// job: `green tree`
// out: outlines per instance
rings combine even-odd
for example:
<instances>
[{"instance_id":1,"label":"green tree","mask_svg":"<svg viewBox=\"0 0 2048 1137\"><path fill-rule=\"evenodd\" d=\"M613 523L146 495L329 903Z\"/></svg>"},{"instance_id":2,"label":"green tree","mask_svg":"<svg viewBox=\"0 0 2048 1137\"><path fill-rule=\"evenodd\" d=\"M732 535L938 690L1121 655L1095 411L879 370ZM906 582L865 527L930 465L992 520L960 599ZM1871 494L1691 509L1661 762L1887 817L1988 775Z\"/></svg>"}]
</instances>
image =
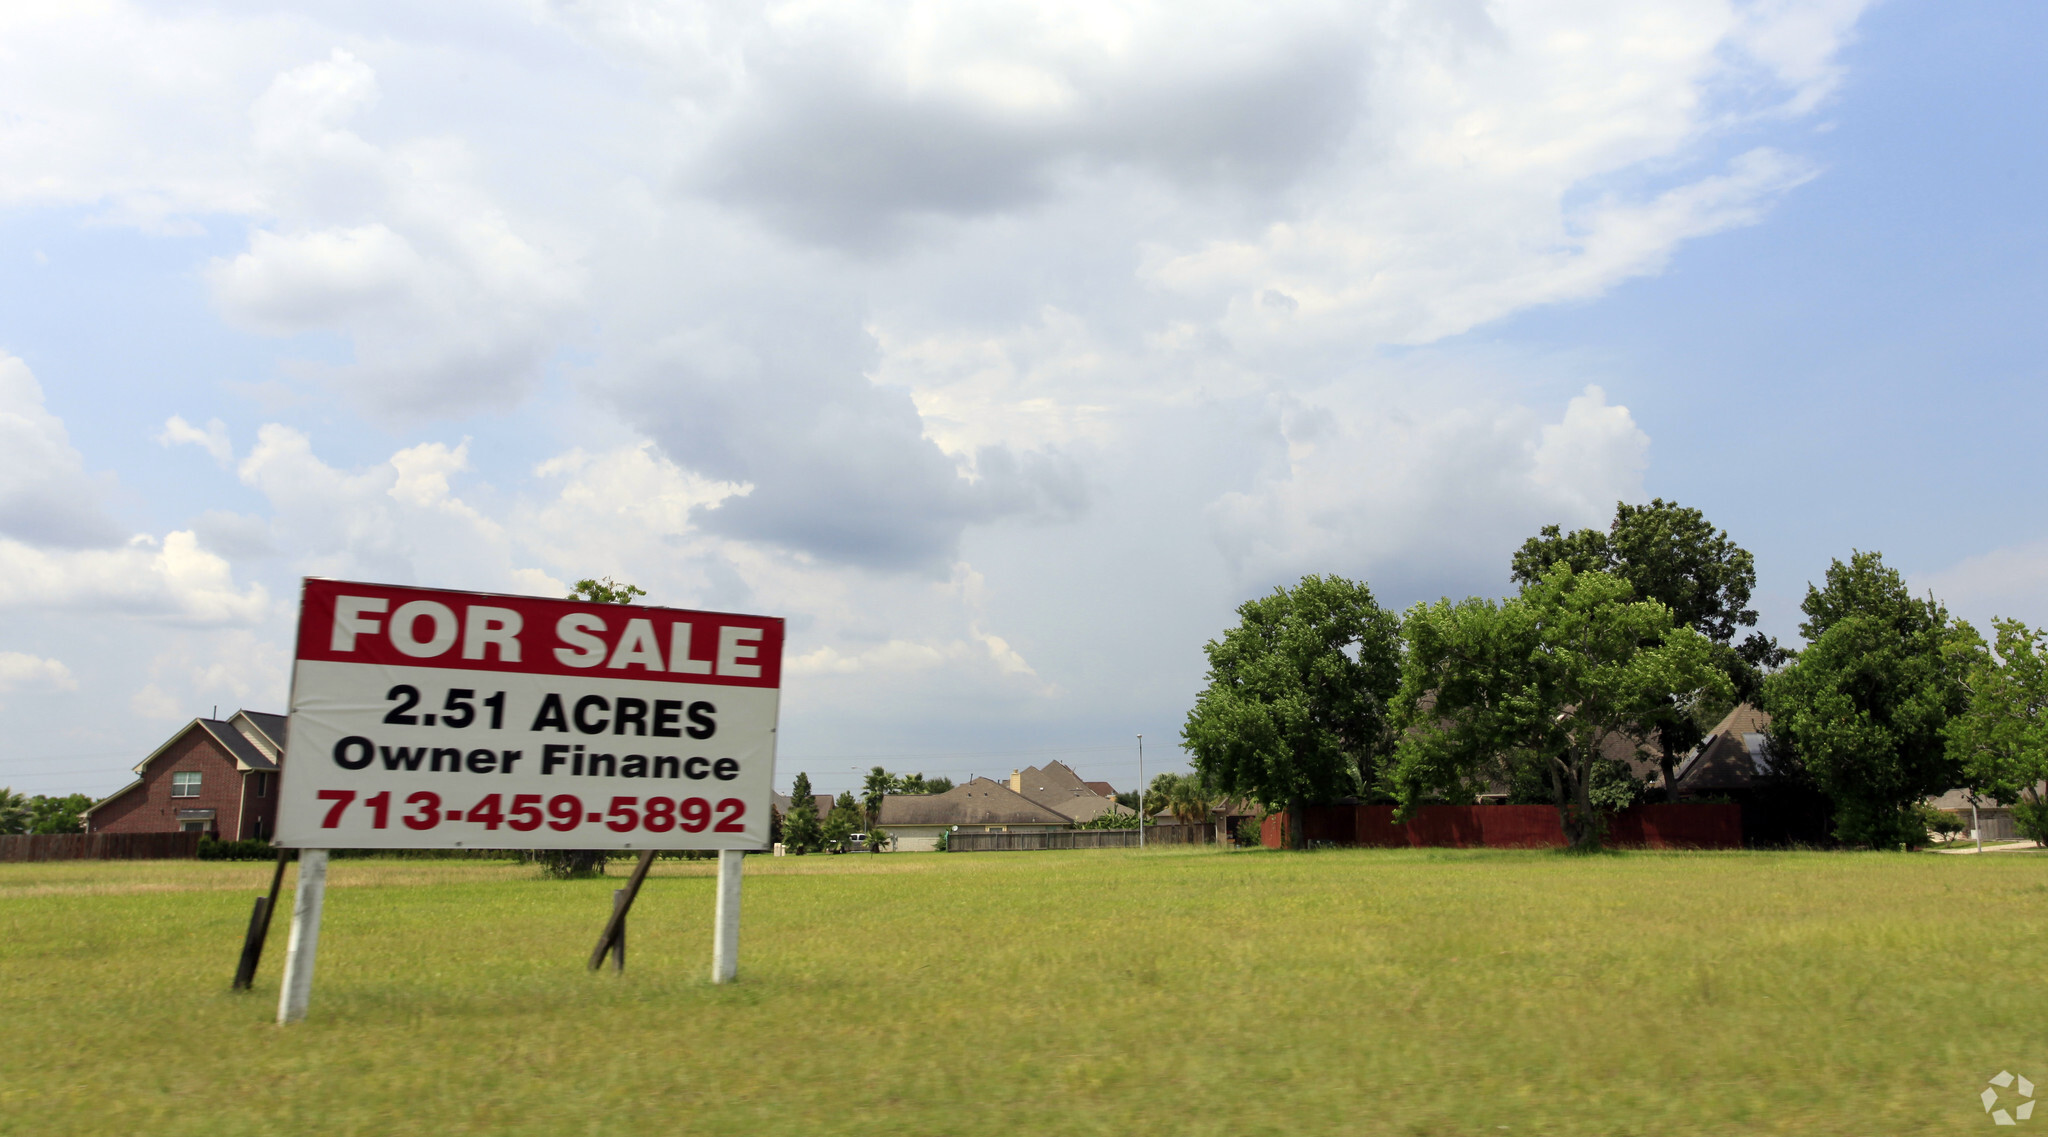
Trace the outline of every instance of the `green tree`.
<instances>
[{"instance_id":1,"label":"green tree","mask_svg":"<svg viewBox=\"0 0 2048 1137\"><path fill-rule=\"evenodd\" d=\"M568 598L597 603L633 604L637 599L647 595L646 591L632 584L618 582L607 576L602 578L587 578L576 581Z\"/></svg>"},{"instance_id":2,"label":"green tree","mask_svg":"<svg viewBox=\"0 0 2048 1137\"><path fill-rule=\"evenodd\" d=\"M1206 821L1213 810L1216 796L1197 774L1164 773L1156 777L1148 788L1145 807L1152 816L1168 812L1181 824L1192 824Z\"/></svg>"},{"instance_id":3,"label":"green tree","mask_svg":"<svg viewBox=\"0 0 2048 1137\"><path fill-rule=\"evenodd\" d=\"M22 834L28 832L32 817L29 799L7 787L0 787L0 835Z\"/></svg>"},{"instance_id":4,"label":"green tree","mask_svg":"<svg viewBox=\"0 0 2048 1137\"><path fill-rule=\"evenodd\" d=\"M1754 558L1706 519L1701 511L1657 498L1645 507L1619 503L1608 532L1586 529L1563 534L1558 526L1547 526L1523 545L1513 558L1510 576L1519 584L1533 583L1557 563L1569 564L1576 572L1603 571L1629 582L1637 601L1655 601L1669 608L1677 624L1693 628L1715 645L1716 662L1730 680L1732 699L1756 699L1765 669L1783 664L1786 655L1771 638L1752 632L1738 647L1731 644L1738 631L1756 625L1757 613L1748 606L1755 584ZM1648 709L1638 729L1656 740L1664 790L1671 794L1678 760L1701 742L1707 727L1696 707L1675 698ZM1723 703L1713 717L1728 709Z\"/></svg>"},{"instance_id":5,"label":"green tree","mask_svg":"<svg viewBox=\"0 0 2048 1137\"><path fill-rule=\"evenodd\" d=\"M1540 770L1573 849L1597 849L1605 830L1605 814L1627 798L1615 792L1613 762L1603 750L1610 737L1627 736L1651 709L1663 702L1725 692L1728 680L1716 666L1711 642L1694 629L1676 624L1669 608L1653 601L1636 601L1627 581L1603 572L1579 572L1562 560L1504 603L1477 598L1415 606L1402 625L1408 648L1398 706L1403 721L1412 725L1396 750L1393 778L1404 817L1432 795L1465 799L1512 774L1515 766Z\"/></svg>"},{"instance_id":6,"label":"green tree","mask_svg":"<svg viewBox=\"0 0 2048 1137\"><path fill-rule=\"evenodd\" d=\"M792 806L783 823L784 843L789 854L800 855L821 851L824 847L824 839L813 789L806 773L800 771L795 777L791 792Z\"/></svg>"},{"instance_id":7,"label":"green tree","mask_svg":"<svg viewBox=\"0 0 2048 1137\"><path fill-rule=\"evenodd\" d=\"M861 803L866 826L872 828L878 820L883 800L887 795L901 792L901 780L880 766L874 766L864 779Z\"/></svg>"},{"instance_id":8,"label":"green tree","mask_svg":"<svg viewBox=\"0 0 2048 1137\"><path fill-rule=\"evenodd\" d=\"M823 823L823 843L828 850L845 851L852 834L863 831L864 821L860 806L849 790L839 795L830 814Z\"/></svg>"},{"instance_id":9,"label":"green tree","mask_svg":"<svg viewBox=\"0 0 2048 1137\"><path fill-rule=\"evenodd\" d=\"M2048 632L2036 631L2016 619L1996 619L1994 645L1987 645L1975 637L1951 639L1950 652L1960 656L1968 697L1967 707L1946 725L1948 754L1959 763L1967 786L2013 808L2015 820L2024 835L2048 845L2048 802L2044 802L2042 783L2048 776L2048 642Z\"/></svg>"},{"instance_id":10,"label":"green tree","mask_svg":"<svg viewBox=\"0 0 2048 1137\"><path fill-rule=\"evenodd\" d=\"M1948 721L1968 708L1968 693L1962 680L1976 633L1931 597L1918 600L1878 553L1856 552L1848 562L1833 561L1822 587L1808 586L1801 631L1808 643L1793 662L1764 683L1764 708L1771 713L1770 743L1775 759L1804 773L1834 801L1836 836L1846 843L1886 848L1920 844L1926 835L1914 808L1923 798L1961 784L1964 774L1947 750Z\"/></svg>"},{"instance_id":11,"label":"green tree","mask_svg":"<svg viewBox=\"0 0 2048 1137\"><path fill-rule=\"evenodd\" d=\"M92 806L94 799L83 793L61 796L36 796L30 799L28 804L30 816L26 832L36 834L75 834L84 832L83 812Z\"/></svg>"},{"instance_id":12,"label":"green tree","mask_svg":"<svg viewBox=\"0 0 2048 1137\"><path fill-rule=\"evenodd\" d=\"M1183 727L1182 740L1203 780L1217 791L1293 811L1292 839L1299 844L1301 808L1308 802L1335 800L1375 783L1394 736L1388 707L1400 681L1398 620L1379 606L1365 583L1311 574L1291 590L1282 588L1238 607L1239 624L1205 646L1209 664L1207 681Z\"/></svg>"}]
</instances>

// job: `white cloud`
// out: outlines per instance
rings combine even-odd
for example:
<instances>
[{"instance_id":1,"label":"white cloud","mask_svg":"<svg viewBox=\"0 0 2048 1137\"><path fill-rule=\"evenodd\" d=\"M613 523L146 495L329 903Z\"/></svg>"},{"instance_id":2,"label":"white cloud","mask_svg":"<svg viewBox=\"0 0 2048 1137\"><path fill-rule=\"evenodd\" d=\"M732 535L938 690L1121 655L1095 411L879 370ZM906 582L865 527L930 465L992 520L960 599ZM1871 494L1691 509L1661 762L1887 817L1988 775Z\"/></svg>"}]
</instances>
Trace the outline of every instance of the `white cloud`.
<instances>
[{"instance_id":1,"label":"white cloud","mask_svg":"<svg viewBox=\"0 0 2048 1137\"><path fill-rule=\"evenodd\" d=\"M2048 627L2048 540L2000 548L1961 560L1945 568L1911 577L1915 590L1929 590L1959 616L1969 619L1989 636L1991 618L2016 618L2036 628Z\"/></svg>"},{"instance_id":2,"label":"white cloud","mask_svg":"<svg viewBox=\"0 0 2048 1137\"><path fill-rule=\"evenodd\" d=\"M151 657L148 669L149 681L130 698L131 710L151 719L186 719L209 712L216 703L224 714L237 707L284 712L290 679L290 654L285 645L249 629L233 629L210 633L178 635Z\"/></svg>"},{"instance_id":3,"label":"white cloud","mask_svg":"<svg viewBox=\"0 0 2048 1137\"><path fill-rule=\"evenodd\" d=\"M1451 379L1386 348L1430 344L1536 305L1585 300L1664 266L1685 243L1758 220L1817 169L1783 128L1835 91L1860 0L1618 0L1230 5L1131 2L723 6L675 0L446 9L430 35L395 5L271 16L87 2L0 11L0 210L60 208L102 224L247 235L195 273L228 324L282 342L279 389L323 383L377 420L430 433L389 443L314 399L282 398L240 453L212 409L181 394L158 440L201 448L240 480L175 508L178 531L128 542L99 503L107 497L20 361L0 356L0 605L149 616L155 637L119 681L137 715L164 715L274 681L223 662L284 641L278 604L299 573L551 593L588 574L635 580L669 603L782 612L790 618L793 731L996 730L995 722L1124 722L1135 700L1177 706L1198 667L1198 643L1244 594L1309 569L1369 577L1383 591L1433 595L1498 575L1508 549L1539 523L1592 523L1641 490L1650 445L1628 409L1576 378L1577 398L1532 394L1524 359ZM547 390L547 413L486 420Z\"/></svg>"},{"instance_id":4,"label":"white cloud","mask_svg":"<svg viewBox=\"0 0 2048 1137\"><path fill-rule=\"evenodd\" d=\"M261 619L270 602L262 585L235 586L229 562L200 547L193 531L175 531L160 539L142 534L124 541L98 501L109 480L89 476L61 421L44 406L42 389L23 361L0 353L0 609L102 610L196 624L248 623ZM187 425L174 418L167 434Z\"/></svg>"},{"instance_id":5,"label":"white cloud","mask_svg":"<svg viewBox=\"0 0 2048 1137\"><path fill-rule=\"evenodd\" d=\"M268 590L256 582L237 588L229 561L202 548L194 532L180 530L158 539L143 534L120 548L49 551L0 538L0 609L32 609L124 614L196 624L247 624L261 621L270 609Z\"/></svg>"},{"instance_id":6,"label":"white cloud","mask_svg":"<svg viewBox=\"0 0 2048 1137\"><path fill-rule=\"evenodd\" d=\"M1471 564L1507 562L1503 546L1547 523L1596 524L1611 513L1615 501L1640 498L1649 442L1624 407L1608 406L1599 387L1590 387L1568 404L1561 421L1542 425L1530 411L1514 406L1411 407L1369 418L1307 401L1285 409L1282 428L1288 446L1283 466L1252 490L1225 494L1210 510L1218 545L1242 579L1283 579L1324 566L1344 565L1373 579L1461 578Z\"/></svg>"},{"instance_id":7,"label":"white cloud","mask_svg":"<svg viewBox=\"0 0 2048 1137\"><path fill-rule=\"evenodd\" d=\"M214 261L208 272L216 301L230 321L273 336L328 329L348 334L355 348L354 365L321 372L380 414L414 416L513 405L531 390L580 292L580 269L538 245L476 181L471 149L459 140L429 137L386 150L348 130L349 122L378 98L375 73L352 53L336 48L329 57L279 74L255 106L254 151L269 184L273 225L252 232L248 252Z\"/></svg>"},{"instance_id":8,"label":"white cloud","mask_svg":"<svg viewBox=\"0 0 2048 1137\"><path fill-rule=\"evenodd\" d=\"M14 651L0 651L0 692L24 686L45 686L59 690L72 691L79 687L70 669L62 661Z\"/></svg>"},{"instance_id":9,"label":"white cloud","mask_svg":"<svg viewBox=\"0 0 2048 1137\"><path fill-rule=\"evenodd\" d=\"M46 408L42 387L24 361L0 351L0 534L34 544L73 548L117 544L120 532L99 502L109 483L86 474L82 458L71 444L63 423Z\"/></svg>"},{"instance_id":10,"label":"white cloud","mask_svg":"<svg viewBox=\"0 0 2048 1137\"><path fill-rule=\"evenodd\" d=\"M210 455L223 469L233 461L233 448L224 423L217 418L209 419L204 430L190 424L182 416L174 415L167 420L163 429L156 438L164 446L187 444L198 446Z\"/></svg>"}]
</instances>

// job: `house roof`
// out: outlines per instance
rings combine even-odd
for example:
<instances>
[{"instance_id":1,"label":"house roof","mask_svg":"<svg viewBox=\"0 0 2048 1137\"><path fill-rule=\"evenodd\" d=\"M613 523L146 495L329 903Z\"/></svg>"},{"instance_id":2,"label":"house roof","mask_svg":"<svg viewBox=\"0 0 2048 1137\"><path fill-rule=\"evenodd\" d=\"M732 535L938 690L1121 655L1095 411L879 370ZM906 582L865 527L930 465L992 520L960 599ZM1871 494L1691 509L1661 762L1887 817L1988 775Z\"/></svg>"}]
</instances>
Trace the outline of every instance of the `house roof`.
<instances>
[{"instance_id":1,"label":"house roof","mask_svg":"<svg viewBox=\"0 0 2048 1137\"><path fill-rule=\"evenodd\" d=\"M244 710L239 710L232 721L246 721L257 729L274 748L281 751L284 747L287 740L288 717L284 715Z\"/></svg>"},{"instance_id":2,"label":"house roof","mask_svg":"<svg viewBox=\"0 0 2048 1137\"><path fill-rule=\"evenodd\" d=\"M235 760L243 771L275 771L279 766L266 754L230 720L197 719L197 723L209 733Z\"/></svg>"},{"instance_id":3,"label":"house roof","mask_svg":"<svg viewBox=\"0 0 2048 1137\"><path fill-rule=\"evenodd\" d=\"M1013 784L1021 795L1036 805L1051 810L1076 823L1084 823L1106 813L1131 814L1135 812L1096 792L1069 767L1055 760L1042 768L1034 767L1013 774Z\"/></svg>"},{"instance_id":4,"label":"house roof","mask_svg":"<svg viewBox=\"0 0 2048 1137\"><path fill-rule=\"evenodd\" d=\"M285 733L285 716L259 712L239 711L229 719L195 718L174 733L131 769L138 778L81 812L88 815L101 806L122 796L142 783L142 776L151 763L194 730L202 730L235 760L240 771L276 772L279 766L236 726L238 720L246 720L270 743L281 751Z\"/></svg>"},{"instance_id":5,"label":"house roof","mask_svg":"<svg viewBox=\"0 0 2048 1137\"><path fill-rule=\"evenodd\" d=\"M828 816L834 807L836 798L829 794L812 794L817 814L821 820ZM791 795L781 794L773 794L772 799L774 809L786 818L794 805L794 799Z\"/></svg>"},{"instance_id":6,"label":"house roof","mask_svg":"<svg viewBox=\"0 0 2048 1137\"><path fill-rule=\"evenodd\" d=\"M1771 716L1754 706L1744 703L1731 710L1700 745L1679 766L1676 773L1679 793L1751 788L1768 779L1772 772L1766 737Z\"/></svg>"},{"instance_id":7,"label":"house roof","mask_svg":"<svg viewBox=\"0 0 2048 1137\"><path fill-rule=\"evenodd\" d=\"M1117 795L1111 784L1105 781L1089 781L1084 783L1089 788L1101 796L1114 799Z\"/></svg>"},{"instance_id":8,"label":"house roof","mask_svg":"<svg viewBox=\"0 0 2048 1137\"><path fill-rule=\"evenodd\" d=\"M1000 783L986 778L976 778L942 794L928 795L889 795L883 799L878 824L884 828L894 825L1005 825L1024 824L1065 826L1071 823L1067 816L1037 804Z\"/></svg>"}]
</instances>

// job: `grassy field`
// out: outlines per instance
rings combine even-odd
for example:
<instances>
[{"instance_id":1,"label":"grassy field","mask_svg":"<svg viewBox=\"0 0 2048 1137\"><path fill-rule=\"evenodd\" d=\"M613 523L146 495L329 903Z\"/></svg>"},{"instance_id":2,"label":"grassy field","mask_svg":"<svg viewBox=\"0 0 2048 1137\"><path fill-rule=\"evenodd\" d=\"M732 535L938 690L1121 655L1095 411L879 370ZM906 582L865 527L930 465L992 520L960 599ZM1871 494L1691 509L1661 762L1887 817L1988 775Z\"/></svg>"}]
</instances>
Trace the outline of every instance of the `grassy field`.
<instances>
[{"instance_id":1,"label":"grassy field","mask_svg":"<svg viewBox=\"0 0 2048 1137\"><path fill-rule=\"evenodd\" d=\"M581 967L618 881L543 882L527 867L476 862L338 861L333 865L312 1019L285 1031L272 1024L284 944L280 920L254 995L227 991L250 899L267 883L267 866L175 862L0 865L0 992L8 1044L0 1053L0 1134L1049 1134L1950 1133L1993 1129L1975 1095L2004 1068L2048 1085L2048 855L1636 854L1590 857L1483 851L1237 853L1187 850L749 859L739 985L708 985L711 864L663 862L635 910L628 973L589 974Z\"/></svg>"}]
</instances>

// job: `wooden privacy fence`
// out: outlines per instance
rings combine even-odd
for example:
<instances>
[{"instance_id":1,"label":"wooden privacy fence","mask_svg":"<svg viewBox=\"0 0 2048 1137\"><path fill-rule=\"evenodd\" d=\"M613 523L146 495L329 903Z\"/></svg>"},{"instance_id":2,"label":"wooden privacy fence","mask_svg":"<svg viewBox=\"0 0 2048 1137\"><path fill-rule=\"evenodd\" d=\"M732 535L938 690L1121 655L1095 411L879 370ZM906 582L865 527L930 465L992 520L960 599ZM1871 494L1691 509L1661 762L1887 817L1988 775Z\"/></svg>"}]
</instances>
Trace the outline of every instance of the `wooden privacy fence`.
<instances>
[{"instance_id":1,"label":"wooden privacy fence","mask_svg":"<svg viewBox=\"0 0 2048 1137\"><path fill-rule=\"evenodd\" d=\"M27 835L0 836L0 862L35 862L73 860L153 859L196 858L202 834L195 832L171 833Z\"/></svg>"},{"instance_id":2,"label":"wooden privacy fence","mask_svg":"<svg viewBox=\"0 0 2048 1137\"><path fill-rule=\"evenodd\" d=\"M1063 849L1138 848L1138 831L1134 829L1064 830L1046 832L980 833L953 832L949 836L947 850L955 852L986 851L1033 851ZM1215 840L1215 827L1212 823L1189 825L1166 825L1149 827L1146 831L1146 845L1206 844Z\"/></svg>"},{"instance_id":3,"label":"wooden privacy fence","mask_svg":"<svg viewBox=\"0 0 2048 1137\"><path fill-rule=\"evenodd\" d=\"M1557 809L1538 805L1424 806L1405 824L1395 823L1393 805L1336 805L1306 807L1303 836L1307 842L1360 847L1460 847L1539 848L1564 847L1567 843ZM1637 806L1609 818L1604 844L1608 847L1730 849L1743 847L1740 805L1658 804ZM1262 845L1278 849L1286 844L1286 815L1276 814L1265 819L1261 828Z\"/></svg>"}]
</instances>

